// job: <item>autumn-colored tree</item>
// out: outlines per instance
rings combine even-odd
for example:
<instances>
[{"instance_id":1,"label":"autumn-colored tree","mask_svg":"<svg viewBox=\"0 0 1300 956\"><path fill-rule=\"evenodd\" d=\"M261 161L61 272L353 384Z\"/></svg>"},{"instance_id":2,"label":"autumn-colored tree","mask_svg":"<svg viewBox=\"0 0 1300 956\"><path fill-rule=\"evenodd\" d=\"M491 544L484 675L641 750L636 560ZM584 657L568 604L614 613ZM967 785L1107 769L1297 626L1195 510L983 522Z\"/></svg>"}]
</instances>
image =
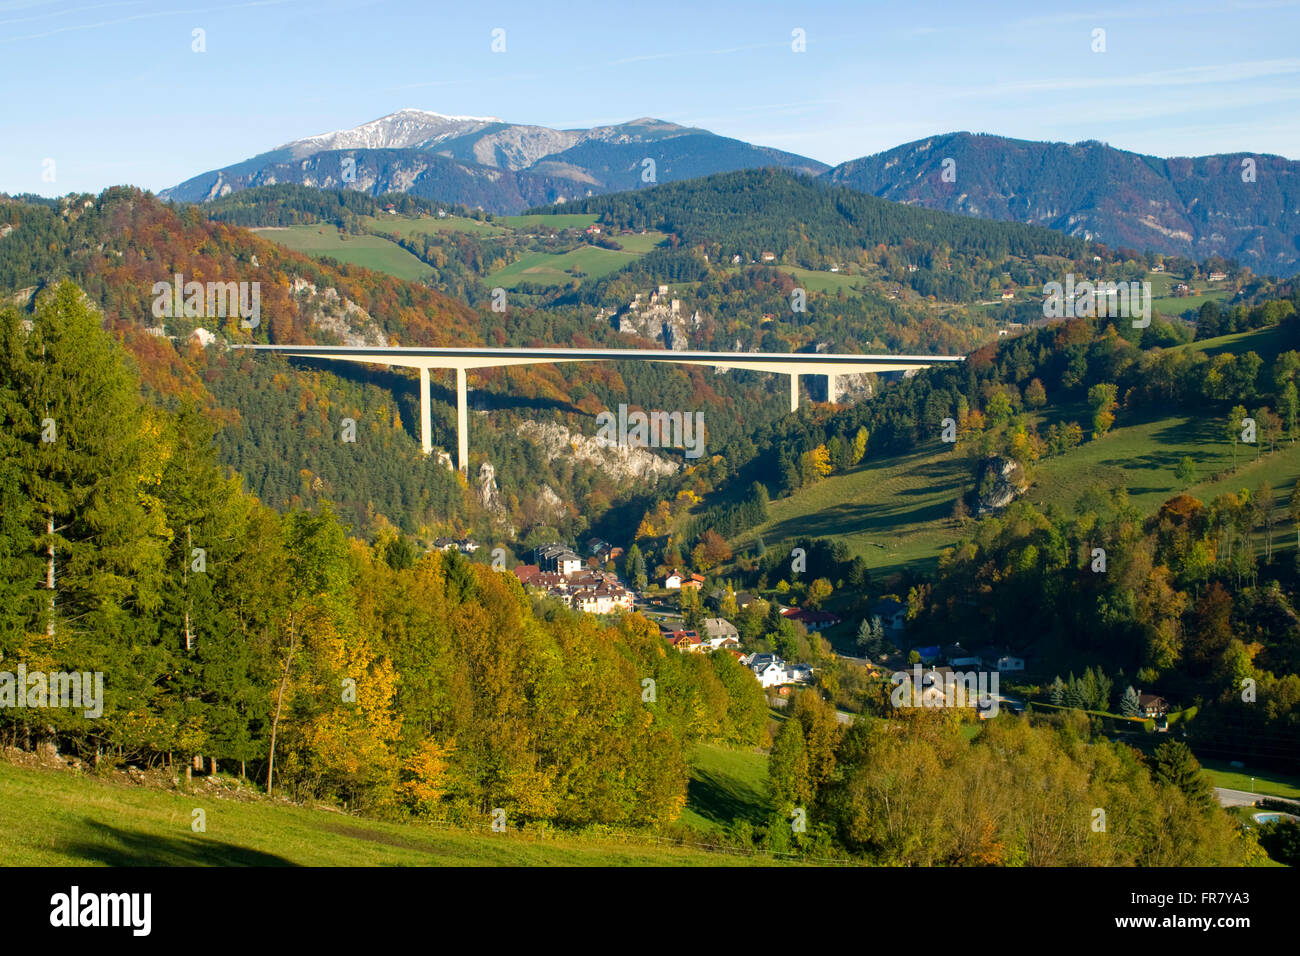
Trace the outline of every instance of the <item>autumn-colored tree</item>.
<instances>
[{"instance_id":1,"label":"autumn-colored tree","mask_svg":"<svg viewBox=\"0 0 1300 956\"><path fill-rule=\"evenodd\" d=\"M806 595L806 604L813 609L819 609L823 602L833 594L833 588L829 580L825 578L817 578L810 583Z\"/></svg>"},{"instance_id":2,"label":"autumn-colored tree","mask_svg":"<svg viewBox=\"0 0 1300 956\"><path fill-rule=\"evenodd\" d=\"M849 459L850 465L855 465L861 462L866 454L869 438L869 433L865 426L860 426L855 434L852 444Z\"/></svg>"},{"instance_id":3,"label":"autumn-colored tree","mask_svg":"<svg viewBox=\"0 0 1300 956\"><path fill-rule=\"evenodd\" d=\"M1107 433L1113 424L1115 419L1114 413L1117 403L1117 385L1110 383L1100 383L1088 388L1088 402L1093 411L1093 427L1092 436L1094 440Z\"/></svg>"},{"instance_id":4,"label":"autumn-colored tree","mask_svg":"<svg viewBox=\"0 0 1300 956\"><path fill-rule=\"evenodd\" d=\"M800 460L800 470L803 484L811 484L829 475L832 469L829 453L825 445L818 445L817 447L803 454Z\"/></svg>"},{"instance_id":5,"label":"autumn-colored tree","mask_svg":"<svg viewBox=\"0 0 1300 956\"><path fill-rule=\"evenodd\" d=\"M699 542L703 549L703 553L711 567L724 563L732 558L732 551L723 537L711 528L705 531L701 537Z\"/></svg>"},{"instance_id":6,"label":"autumn-colored tree","mask_svg":"<svg viewBox=\"0 0 1300 956\"><path fill-rule=\"evenodd\" d=\"M1043 383L1038 378L1034 378L1025 388L1024 397L1026 403L1030 408L1035 409L1041 408L1046 404L1047 398L1046 392Z\"/></svg>"}]
</instances>

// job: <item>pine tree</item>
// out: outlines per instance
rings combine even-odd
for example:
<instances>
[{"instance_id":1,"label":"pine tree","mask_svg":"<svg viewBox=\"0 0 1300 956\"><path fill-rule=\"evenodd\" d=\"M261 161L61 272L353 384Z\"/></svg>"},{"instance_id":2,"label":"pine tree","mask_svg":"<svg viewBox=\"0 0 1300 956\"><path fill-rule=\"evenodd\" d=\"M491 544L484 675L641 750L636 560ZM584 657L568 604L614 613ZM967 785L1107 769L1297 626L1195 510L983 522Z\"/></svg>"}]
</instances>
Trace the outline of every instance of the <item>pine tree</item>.
<instances>
[{"instance_id":1,"label":"pine tree","mask_svg":"<svg viewBox=\"0 0 1300 956\"><path fill-rule=\"evenodd\" d=\"M169 652L157 645L157 622L168 537L164 505L159 495L164 453L159 413L147 412L119 347L101 328L101 317L75 285L66 281L39 296L29 332L13 309L0 315L0 384L18 398L7 427L27 508L23 509L43 561L43 592L36 618L26 621L26 633L45 635L28 649L45 660L47 670L96 671L114 675L105 685L104 715L96 722L99 739L130 747L142 742L135 734L149 734L144 721L122 719L122 714L145 712L170 668ZM81 711L50 709L42 719L59 728L84 726Z\"/></svg>"},{"instance_id":2,"label":"pine tree","mask_svg":"<svg viewBox=\"0 0 1300 956\"><path fill-rule=\"evenodd\" d=\"M1093 709L1109 712L1110 708L1110 702L1113 689L1113 681L1103 673L1099 665L1095 670L1094 680L1096 691L1094 699Z\"/></svg>"},{"instance_id":3,"label":"pine tree","mask_svg":"<svg viewBox=\"0 0 1300 956\"><path fill-rule=\"evenodd\" d=\"M860 651L866 656L871 656L871 651L873 640L873 631L870 620L864 618L860 623L857 633L856 644Z\"/></svg>"},{"instance_id":4,"label":"pine tree","mask_svg":"<svg viewBox=\"0 0 1300 956\"><path fill-rule=\"evenodd\" d=\"M647 587L648 581L647 569L643 554L639 546L634 543L628 551L624 566L624 573L635 590L642 591Z\"/></svg>"},{"instance_id":5,"label":"pine tree","mask_svg":"<svg viewBox=\"0 0 1300 956\"><path fill-rule=\"evenodd\" d=\"M1133 718L1138 717L1140 713L1140 706L1138 694L1130 684L1126 689L1122 697L1120 705L1120 712L1122 716Z\"/></svg>"},{"instance_id":6,"label":"pine tree","mask_svg":"<svg viewBox=\"0 0 1300 956\"><path fill-rule=\"evenodd\" d=\"M1065 702L1066 706L1077 709L1081 709L1086 706L1080 683L1080 682L1071 671L1068 677L1065 686Z\"/></svg>"},{"instance_id":7,"label":"pine tree","mask_svg":"<svg viewBox=\"0 0 1300 956\"><path fill-rule=\"evenodd\" d=\"M1155 748L1152 754L1153 776L1157 782L1175 786L1185 794L1193 805L1201 809L1208 809L1214 804L1209 780L1202 774L1200 765L1186 744L1177 740L1168 740Z\"/></svg>"},{"instance_id":8,"label":"pine tree","mask_svg":"<svg viewBox=\"0 0 1300 956\"><path fill-rule=\"evenodd\" d=\"M1050 686L1049 695L1050 702L1054 705L1059 706L1063 706L1065 702L1066 688L1064 683L1058 674Z\"/></svg>"},{"instance_id":9,"label":"pine tree","mask_svg":"<svg viewBox=\"0 0 1300 956\"><path fill-rule=\"evenodd\" d=\"M1077 685L1077 693L1080 707L1084 709L1096 709L1097 704L1098 690L1093 668L1091 666L1086 668Z\"/></svg>"}]
</instances>

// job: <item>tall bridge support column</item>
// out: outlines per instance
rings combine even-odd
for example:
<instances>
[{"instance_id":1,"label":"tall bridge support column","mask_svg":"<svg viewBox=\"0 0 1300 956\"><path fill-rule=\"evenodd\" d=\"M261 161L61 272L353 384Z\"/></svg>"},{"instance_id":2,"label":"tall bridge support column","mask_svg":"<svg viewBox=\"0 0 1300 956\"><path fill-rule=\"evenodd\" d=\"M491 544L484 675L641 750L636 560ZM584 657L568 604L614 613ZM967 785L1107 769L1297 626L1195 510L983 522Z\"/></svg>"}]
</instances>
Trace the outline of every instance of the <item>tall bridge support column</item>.
<instances>
[{"instance_id":1,"label":"tall bridge support column","mask_svg":"<svg viewBox=\"0 0 1300 956\"><path fill-rule=\"evenodd\" d=\"M838 383L836 373L831 372L826 374L827 390L827 402L833 404L837 402L837 387Z\"/></svg>"},{"instance_id":2,"label":"tall bridge support column","mask_svg":"<svg viewBox=\"0 0 1300 956\"><path fill-rule=\"evenodd\" d=\"M431 428L430 368L426 367L420 367L420 400L421 442L424 455L428 456L432 451Z\"/></svg>"},{"instance_id":3,"label":"tall bridge support column","mask_svg":"<svg viewBox=\"0 0 1300 956\"><path fill-rule=\"evenodd\" d=\"M463 367L456 367L457 393L457 417L458 467L461 473L468 478L468 442L467 419L467 370Z\"/></svg>"},{"instance_id":4,"label":"tall bridge support column","mask_svg":"<svg viewBox=\"0 0 1300 956\"><path fill-rule=\"evenodd\" d=\"M799 404L799 378L798 373L791 373L789 377L790 379L790 413L797 411Z\"/></svg>"}]
</instances>

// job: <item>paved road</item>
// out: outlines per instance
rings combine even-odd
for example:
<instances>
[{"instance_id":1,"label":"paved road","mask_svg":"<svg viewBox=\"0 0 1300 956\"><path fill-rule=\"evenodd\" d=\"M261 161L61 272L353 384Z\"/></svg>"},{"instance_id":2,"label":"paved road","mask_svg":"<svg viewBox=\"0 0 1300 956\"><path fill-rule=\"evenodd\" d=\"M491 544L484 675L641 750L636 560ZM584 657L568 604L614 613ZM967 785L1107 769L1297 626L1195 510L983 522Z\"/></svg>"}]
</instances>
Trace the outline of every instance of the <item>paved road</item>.
<instances>
[{"instance_id":1,"label":"paved road","mask_svg":"<svg viewBox=\"0 0 1300 956\"><path fill-rule=\"evenodd\" d=\"M1253 806L1258 799L1266 795L1225 788L1214 788L1215 795L1221 805L1225 807L1248 806Z\"/></svg>"}]
</instances>

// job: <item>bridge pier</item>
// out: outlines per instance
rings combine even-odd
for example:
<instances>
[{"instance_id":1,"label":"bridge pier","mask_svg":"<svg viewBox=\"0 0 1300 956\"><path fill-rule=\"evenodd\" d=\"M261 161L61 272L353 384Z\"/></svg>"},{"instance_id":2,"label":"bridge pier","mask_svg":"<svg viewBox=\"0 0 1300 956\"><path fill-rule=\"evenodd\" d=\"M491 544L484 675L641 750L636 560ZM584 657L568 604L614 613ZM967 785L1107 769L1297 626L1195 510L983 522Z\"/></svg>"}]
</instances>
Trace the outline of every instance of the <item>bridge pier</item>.
<instances>
[{"instance_id":1,"label":"bridge pier","mask_svg":"<svg viewBox=\"0 0 1300 956\"><path fill-rule=\"evenodd\" d=\"M797 411L799 404L799 378L798 373L792 373L789 375L790 381L790 412L793 413Z\"/></svg>"},{"instance_id":2,"label":"bridge pier","mask_svg":"<svg viewBox=\"0 0 1300 956\"><path fill-rule=\"evenodd\" d=\"M457 464L462 475L468 476L468 441L467 418L467 370L463 367L456 367L457 396L457 447L458 453Z\"/></svg>"},{"instance_id":3,"label":"bridge pier","mask_svg":"<svg viewBox=\"0 0 1300 956\"><path fill-rule=\"evenodd\" d=\"M837 402L837 374L833 372L826 374L827 390L827 402L833 404Z\"/></svg>"},{"instance_id":4,"label":"bridge pier","mask_svg":"<svg viewBox=\"0 0 1300 956\"><path fill-rule=\"evenodd\" d=\"M431 426L430 370L427 365L419 368L420 376L420 402L421 442L424 455L428 456L432 451Z\"/></svg>"},{"instance_id":5,"label":"bridge pier","mask_svg":"<svg viewBox=\"0 0 1300 956\"><path fill-rule=\"evenodd\" d=\"M461 473L468 476L467 382L467 369L463 367L456 367L457 423L457 465ZM432 366L420 366L420 403L421 441L423 452L426 456L432 453L430 374Z\"/></svg>"}]
</instances>

